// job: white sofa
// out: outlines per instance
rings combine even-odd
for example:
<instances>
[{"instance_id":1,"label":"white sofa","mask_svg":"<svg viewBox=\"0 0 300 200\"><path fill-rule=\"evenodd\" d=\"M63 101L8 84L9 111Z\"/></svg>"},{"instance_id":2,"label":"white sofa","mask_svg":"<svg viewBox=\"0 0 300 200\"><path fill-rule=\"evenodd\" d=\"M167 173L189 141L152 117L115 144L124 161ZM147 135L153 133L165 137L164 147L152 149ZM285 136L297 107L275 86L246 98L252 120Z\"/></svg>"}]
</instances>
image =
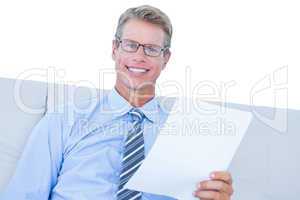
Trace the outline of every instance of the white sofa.
<instances>
[{"instance_id":1,"label":"white sofa","mask_svg":"<svg viewBox=\"0 0 300 200\"><path fill-rule=\"evenodd\" d=\"M279 133L260 119L254 116L246 134L229 168L233 175L235 191L233 200L280 200L284 199L295 200L299 200L300 190L300 174L298 170L300 169L300 147L299 143L300 139L300 111L294 110L288 110L287 133ZM95 95L100 99L103 91L87 88L78 88L62 85L48 85L44 83L32 81L23 81L11 79L0 78L0 90L2 94L0 100L0 165L0 191L5 187L14 170L27 138L33 127L40 119L47 110L55 109L56 105L68 102L71 100L75 102L83 98L87 98ZM228 103L226 106L237 109L250 111L254 111L266 116L272 114L272 108L262 107L252 107L244 105L232 104ZM31 108L32 113L28 113L28 108ZM277 112L285 111L280 108Z\"/></svg>"}]
</instances>

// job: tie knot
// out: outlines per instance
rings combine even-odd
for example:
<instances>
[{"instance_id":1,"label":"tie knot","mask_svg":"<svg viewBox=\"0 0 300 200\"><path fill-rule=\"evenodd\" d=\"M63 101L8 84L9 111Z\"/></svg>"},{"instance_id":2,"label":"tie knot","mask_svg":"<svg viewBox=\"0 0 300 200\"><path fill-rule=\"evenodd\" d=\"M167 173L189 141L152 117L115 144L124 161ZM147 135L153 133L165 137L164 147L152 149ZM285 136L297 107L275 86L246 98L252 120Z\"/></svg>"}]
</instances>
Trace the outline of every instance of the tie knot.
<instances>
[{"instance_id":1,"label":"tie knot","mask_svg":"<svg viewBox=\"0 0 300 200\"><path fill-rule=\"evenodd\" d=\"M143 122L142 121L144 118L144 114L140 110L136 108L132 108L129 112L129 115L132 117L133 121L139 122Z\"/></svg>"}]
</instances>

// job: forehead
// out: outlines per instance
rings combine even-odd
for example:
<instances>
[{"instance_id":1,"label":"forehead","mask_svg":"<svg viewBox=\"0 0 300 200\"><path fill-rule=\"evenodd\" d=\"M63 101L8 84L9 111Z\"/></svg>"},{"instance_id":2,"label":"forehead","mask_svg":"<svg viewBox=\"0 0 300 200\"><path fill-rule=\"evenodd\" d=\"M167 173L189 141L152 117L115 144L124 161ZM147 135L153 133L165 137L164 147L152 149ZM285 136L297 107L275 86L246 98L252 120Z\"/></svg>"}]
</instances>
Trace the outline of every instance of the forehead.
<instances>
[{"instance_id":1,"label":"forehead","mask_svg":"<svg viewBox=\"0 0 300 200\"><path fill-rule=\"evenodd\" d=\"M134 40L144 44L153 44L162 45L163 43L165 34L161 27L157 26L159 25L151 24L151 23L136 19L130 19L130 20L126 22L123 28L122 33L122 38Z\"/></svg>"}]
</instances>

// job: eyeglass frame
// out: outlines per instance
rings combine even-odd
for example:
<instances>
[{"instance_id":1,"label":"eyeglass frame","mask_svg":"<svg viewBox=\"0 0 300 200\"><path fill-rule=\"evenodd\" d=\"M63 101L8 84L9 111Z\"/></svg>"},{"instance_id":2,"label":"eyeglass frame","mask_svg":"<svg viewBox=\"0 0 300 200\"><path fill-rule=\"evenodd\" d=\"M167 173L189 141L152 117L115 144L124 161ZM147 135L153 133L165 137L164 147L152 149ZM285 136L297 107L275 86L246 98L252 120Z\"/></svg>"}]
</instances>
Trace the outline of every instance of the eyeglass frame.
<instances>
[{"instance_id":1,"label":"eyeglass frame","mask_svg":"<svg viewBox=\"0 0 300 200\"><path fill-rule=\"evenodd\" d=\"M143 51L146 56L153 57L158 57L160 56L162 52L164 52L169 49L169 46L167 46L163 47L163 48L158 45L155 44L142 44L134 40L128 39L121 39L118 37L116 37L116 40L120 45L123 51L124 50L125 52L132 53L136 53L141 45L143 47ZM145 45L153 45L161 48L160 49L158 56L157 54L157 56L153 56L146 53L145 48L147 48L147 46ZM123 42L123 40L126 40L134 42L139 46L137 46L135 51L129 51L123 48L122 44Z\"/></svg>"}]
</instances>

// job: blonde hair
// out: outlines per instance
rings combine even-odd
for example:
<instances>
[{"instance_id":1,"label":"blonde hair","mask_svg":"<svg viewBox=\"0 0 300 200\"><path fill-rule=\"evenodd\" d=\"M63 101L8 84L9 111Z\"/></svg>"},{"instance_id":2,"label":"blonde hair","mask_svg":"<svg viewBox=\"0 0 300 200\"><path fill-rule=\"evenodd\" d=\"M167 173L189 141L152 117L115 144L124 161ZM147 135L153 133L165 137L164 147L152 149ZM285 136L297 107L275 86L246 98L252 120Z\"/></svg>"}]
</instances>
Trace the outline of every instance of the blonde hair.
<instances>
[{"instance_id":1,"label":"blonde hair","mask_svg":"<svg viewBox=\"0 0 300 200\"><path fill-rule=\"evenodd\" d=\"M143 5L141 6L135 7L127 9L120 17L118 21L118 23L115 35L116 38L121 38L122 34L123 27L128 20L133 19L137 19L145 21L159 26L165 32L164 47L169 48L171 45L172 29L172 25L170 20L168 16L159 9L155 7L147 5Z\"/></svg>"}]
</instances>

